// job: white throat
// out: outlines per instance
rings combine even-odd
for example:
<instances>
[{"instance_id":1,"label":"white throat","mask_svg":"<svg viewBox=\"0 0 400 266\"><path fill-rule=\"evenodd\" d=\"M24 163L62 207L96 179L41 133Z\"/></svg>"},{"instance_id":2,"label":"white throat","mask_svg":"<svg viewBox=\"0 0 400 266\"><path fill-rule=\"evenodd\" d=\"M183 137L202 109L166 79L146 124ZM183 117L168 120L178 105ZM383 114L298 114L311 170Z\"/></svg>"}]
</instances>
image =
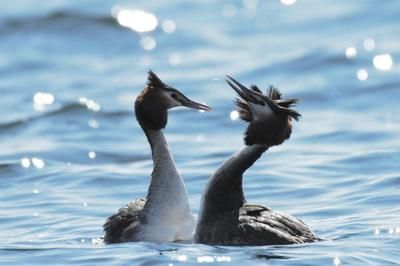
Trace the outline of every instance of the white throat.
<instances>
[{"instance_id":1,"label":"white throat","mask_svg":"<svg viewBox=\"0 0 400 266\"><path fill-rule=\"evenodd\" d=\"M151 145L153 160L153 171L151 177L151 182L148 190L147 201L143 210L146 216L147 222L149 226L144 231L146 241L150 240L158 242L167 242L179 240L192 240L195 222L190 210L186 189L182 179L179 174L174 162L172 155L169 150L165 137L161 129L156 131L147 131L146 133Z\"/></svg>"}]
</instances>

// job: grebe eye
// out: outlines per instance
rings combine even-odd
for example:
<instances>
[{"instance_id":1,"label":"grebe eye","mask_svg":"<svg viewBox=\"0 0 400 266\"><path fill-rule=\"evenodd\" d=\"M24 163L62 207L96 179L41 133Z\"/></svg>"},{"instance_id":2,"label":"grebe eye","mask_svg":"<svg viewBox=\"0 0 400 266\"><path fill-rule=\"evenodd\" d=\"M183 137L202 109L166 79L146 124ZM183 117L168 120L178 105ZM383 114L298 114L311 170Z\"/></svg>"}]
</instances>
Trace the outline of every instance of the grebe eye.
<instances>
[{"instance_id":1,"label":"grebe eye","mask_svg":"<svg viewBox=\"0 0 400 266\"><path fill-rule=\"evenodd\" d=\"M173 99L177 99L177 94L176 93L172 93L171 96Z\"/></svg>"}]
</instances>

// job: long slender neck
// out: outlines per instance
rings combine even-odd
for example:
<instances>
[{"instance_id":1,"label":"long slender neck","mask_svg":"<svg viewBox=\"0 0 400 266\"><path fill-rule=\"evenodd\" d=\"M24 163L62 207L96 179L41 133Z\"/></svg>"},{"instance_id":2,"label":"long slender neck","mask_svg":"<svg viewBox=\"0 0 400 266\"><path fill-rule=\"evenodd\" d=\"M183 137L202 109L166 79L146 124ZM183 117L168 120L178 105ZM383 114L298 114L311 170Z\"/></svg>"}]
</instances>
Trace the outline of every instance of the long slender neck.
<instances>
[{"instance_id":1,"label":"long slender neck","mask_svg":"<svg viewBox=\"0 0 400 266\"><path fill-rule=\"evenodd\" d=\"M151 175L151 180L147 196L147 206L163 204L167 204L167 201L179 199L184 202L188 202L186 190L182 178L181 178L175 165L173 157L169 150L168 145L162 130L157 130L143 129L147 137L151 147L153 162L153 171Z\"/></svg>"},{"instance_id":2,"label":"long slender neck","mask_svg":"<svg viewBox=\"0 0 400 266\"><path fill-rule=\"evenodd\" d=\"M219 215L227 212L235 214L245 202L242 186L242 180L243 174L249 167L253 165L256 160L268 149L268 146L256 144L256 145L247 146L233 155L222 164L210 178L203 196L199 222L203 219L209 220L213 217L217 218Z\"/></svg>"},{"instance_id":3,"label":"long slender neck","mask_svg":"<svg viewBox=\"0 0 400 266\"><path fill-rule=\"evenodd\" d=\"M153 163L153 171L152 176L159 171L159 168L165 166L163 165L169 164L172 166L170 170L174 172L171 174L177 174L177 172L172 155L170 152L166 139L162 130L155 130L143 129L146 135L151 147Z\"/></svg>"}]
</instances>

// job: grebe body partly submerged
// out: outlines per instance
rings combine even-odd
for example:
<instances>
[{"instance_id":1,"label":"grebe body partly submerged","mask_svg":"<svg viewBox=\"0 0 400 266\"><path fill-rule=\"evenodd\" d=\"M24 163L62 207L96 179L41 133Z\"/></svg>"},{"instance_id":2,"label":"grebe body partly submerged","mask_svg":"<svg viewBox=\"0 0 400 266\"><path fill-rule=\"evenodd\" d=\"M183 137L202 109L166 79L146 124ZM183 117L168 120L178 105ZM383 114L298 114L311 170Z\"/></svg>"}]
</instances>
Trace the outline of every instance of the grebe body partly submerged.
<instances>
[{"instance_id":1,"label":"grebe body partly submerged","mask_svg":"<svg viewBox=\"0 0 400 266\"><path fill-rule=\"evenodd\" d=\"M146 199L138 199L128 203L115 214L108 218L103 227L105 232L104 241L108 243L115 243L133 241L166 242L192 240L195 226L195 221L190 209L185 185L177 170L164 135L163 130L167 124L168 115L167 110L178 106L182 106L207 111L212 109L207 106L190 100L180 92L161 81L153 72L149 70L147 85L135 101L135 111L136 117L150 144L152 153L153 165L153 171L151 175L151 180Z\"/></svg>"},{"instance_id":2,"label":"grebe body partly submerged","mask_svg":"<svg viewBox=\"0 0 400 266\"><path fill-rule=\"evenodd\" d=\"M241 119L249 123L244 138L246 147L225 161L210 178L203 195L195 237L195 242L214 245L269 245L313 242L319 239L308 227L304 222L287 214L274 211L267 207L258 205L246 204L242 186L243 174L269 147L280 144L291 136L291 119L299 120L300 114L289 108L296 103L298 99L281 99L281 93L276 89L271 87L266 96L255 86L250 90L235 80L228 76L226 82L238 93L239 97L236 102Z\"/></svg>"}]
</instances>

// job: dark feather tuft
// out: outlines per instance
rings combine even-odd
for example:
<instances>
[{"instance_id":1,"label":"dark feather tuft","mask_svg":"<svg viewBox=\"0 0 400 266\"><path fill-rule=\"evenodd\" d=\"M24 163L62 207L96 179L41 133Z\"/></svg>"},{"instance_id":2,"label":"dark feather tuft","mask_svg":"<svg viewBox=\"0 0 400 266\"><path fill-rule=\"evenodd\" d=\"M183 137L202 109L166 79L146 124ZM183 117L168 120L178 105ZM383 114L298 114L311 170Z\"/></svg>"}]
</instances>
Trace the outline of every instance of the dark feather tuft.
<instances>
[{"instance_id":1,"label":"dark feather tuft","mask_svg":"<svg viewBox=\"0 0 400 266\"><path fill-rule=\"evenodd\" d=\"M285 100L280 100L277 104L282 107L288 108L292 107L300 101L297 99L283 99Z\"/></svg>"},{"instance_id":2,"label":"dark feather tuft","mask_svg":"<svg viewBox=\"0 0 400 266\"><path fill-rule=\"evenodd\" d=\"M267 90L267 95L270 99L275 100L281 99L282 94L281 93L277 88L270 85L268 91Z\"/></svg>"},{"instance_id":3,"label":"dark feather tuft","mask_svg":"<svg viewBox=\"0 0 400 266\"><path fill-rule=\"evenodd\" d=\"M262 94L262 91L255 85L251 85L250 88L254 91L259 93Z\"/></svg>"},{"instance_id":4,"label":"dark feather tuft","mask_svg":"<svg viewBox=\"0 0 400 266\"><path fill-rule=\"evenodd\" d=\"M250 122L253 120L253 116L251 111L249 107L247 102L244 101L239 98L236 98L235 103L238 108L239 116L242 120L246 122Z\"/></svg>"},{"instance_id":5,"label":"dark feather tuft","mask_svg":"<svg viewBox=\"0 0 400 266\"><path fill-rule=\"evenodd\" d=\"M147 86L151 88L155 88L166 87L166 84L151 70L148 71Z\"/></svg>"}]
</instances>

